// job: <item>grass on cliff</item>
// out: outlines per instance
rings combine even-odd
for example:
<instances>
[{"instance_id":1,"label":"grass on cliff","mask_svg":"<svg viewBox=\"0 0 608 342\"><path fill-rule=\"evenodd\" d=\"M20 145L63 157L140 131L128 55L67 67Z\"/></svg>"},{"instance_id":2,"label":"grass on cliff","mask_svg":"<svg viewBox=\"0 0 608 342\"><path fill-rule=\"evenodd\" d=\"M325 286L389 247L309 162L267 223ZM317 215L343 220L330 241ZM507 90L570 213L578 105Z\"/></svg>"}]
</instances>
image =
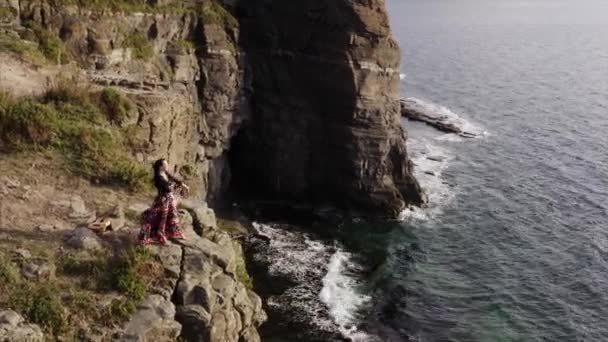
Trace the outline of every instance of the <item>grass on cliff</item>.
<instances>
[{"instance_id":1,"label":"grass on cliff","mask_svg":"<svg viewBox=\"0 0 608 342\"><path fill-rule=\"evenodd\" d=\"M134 32L136 33L129 34L125 39L123 43L123 48L131 48L133 58L137 59L141 59L146 61L150 59L154 55L154 51L152 43L149 40L147 36L138 32Z\"/></svg>"},{"instance_id":2,"label":"grass on cliff","mask_svg":"<svg viewBox=\"0 0 608 342\"><path fill-rule=\"evenodd\" d=\"M182 0L178 0L162 5L152 5L149 0L52 0L52 3L57 6L74 5L84 8L91 9L97 11L106 11L132 13L138 12L151 13L161 13L182 14L188 11L191 7Z\"/></svg>"},{"instance_id":3,"label":"grass on cliff","mask_svg":"<svg viewBox=\"0 0 608 342\"><path fill-rule=\"evenodd\" d=\"M34 34L35 40L38 44L38 48L43 55L50 61L56 64L65 64L69 62L73 59L70 53L67 51L63 42L58 36L47 30L35 22L28 22L24 25L32 30Z\"/></svg>"},{"instance_id":4,"label":"grass on cliff","mask_svg":"<svg viewBox=\"0 0 608 342\"><path fill-rule=\"evenodd\" d=\"M20 313L30 322L40 325L48 334L64 340L75 340L77 329L80 323L85 322L92 326L110 327L117 324L121 324L130 318L140 303L149 292L151 284L162 275L162 267L156 258L146 249L134 248L117 255L105 252L81 255L53 255L48 261L58 260L56 275L43 281L28 280L22 277L19 271L20 265L29 261L12 256L6 252L0 252L0 307L14 310ZM3 246L3 250L10 251L10 246ZM100 300L105 298L106 304L100 304ZM33 258L40 257L33 252ZM109 302L105 296L113 299Z\"/></svg>"},{"instance_id":5,"label":"grass on cliff","mask_svg":"<svg viewBox=\"0 0 608 342\"><path fill-rule=\"evenodd\" d=\"M25 32L21 36L15 33L5 32L0 32L0 51L5 51L15 54L32 63L41 65L50 62L56 64L65 64L69 62L73 59L71 54L67 51L65 45L61 39L51 32L43 28L39 24L30 21L23 25L30 30Z\"/></svg>"},{"instance_id":6,"label":"grass on cliff","mask_svg":"<svg viewBox=\"0 0 608 342\"><path fill-rule=\"evenodd\" d=\"M9 52L21 57L26 60L35 64L42 64L46 62L46 58L43 54L38 48L38 46L36 43L28 41L22 39L18 35L4 32L0 32L0 51Z\"/></svg>"},{"instance_id":7,"label":"grass on cliff","mask_svg":"<svg viewBox=\"0 0 608 342\"><path fill-rule=\"evenodd\" d=\"M60 264L60 269L63 274L78 280L81 288L88 291L101 293L114 291L120 293L123 297L114 299L106 308L94 310L88 314L92 319L108 323L118 323L128 319L135 311L139 303L145 298L151 285L162 276L163 269L161 265L147 249L141 248L134 248L115 256L100 253L92 257L84 257L76 255L66 256ZM91 303L82 298L78 298L77 294L72 300L76 306L88 311Z\"/></svg>"},{"instance_id":8,"label":"grass on cliff","mask_svg":"<svg viewBox=\"0 0 608 342\"><path fill-rule=\"evenodd\" d=\"M233 29L238 27L238 22L235 17L220 4L215 1L209 1L209 3L202 5L202 7L198 9L199 13L199 17L204 24L216 24L223 27L227 29Z\"/></svg>"},{"instance_id":9,"label":"grass on cliff","mask_svg":"<svg viewBox=\"0 0 608 342\"><path fill-rule=\"evenodd\" d=\"M8 153L31 150L40 151L52 149L60 152L64 156L69 170L76 174L101 184L122 186L132 190L140 190L149 187L148 173L142 166L134 161L128 152L128 138L124 136L123 129L113 124L124 119L124 115L130 108L130 102L115 90L106 89L100 93L92 92L64 84L47 92L44 96L37 98L28 98L14 99L0 92L0 152Z\"/></svg>"}]
</instances>

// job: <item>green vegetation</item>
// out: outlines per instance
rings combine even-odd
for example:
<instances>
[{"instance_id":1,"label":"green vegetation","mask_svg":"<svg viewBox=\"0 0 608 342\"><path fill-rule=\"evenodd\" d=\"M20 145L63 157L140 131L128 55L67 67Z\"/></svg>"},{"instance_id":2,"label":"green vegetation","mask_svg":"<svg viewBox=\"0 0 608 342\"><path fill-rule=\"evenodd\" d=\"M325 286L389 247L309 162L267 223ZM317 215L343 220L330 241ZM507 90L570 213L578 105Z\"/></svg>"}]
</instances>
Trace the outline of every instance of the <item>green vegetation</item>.
<instances>
[{"instance_id":1,"label":"green vegetation","mask_svg":"<svg viewBox=\"0 0 608 342\"><path fill-rule=\"evenodd\" d=\"M114 291L120 293L123 297L115 299L104 311L91 311L92 318L111 323L122 321L129 318L146 295L149 287L155 280L162 275L162 267L148 250L143 248L135 248L127 251L117 256L110 256L102 253L90 258L79 256L68 256L63 259L60 269L64 274L73 277L81 278L81 287L86 290L100 292L109 292ZM72 296L73 305L83 308L88 308L91 304L84 298Z\"/></svg>"},{"instance_id":2,"label":"green vegetation","mask_svg":"<svg viewBox=\"0 0 608 342\"><path fill-rule=\"evenodd\" d=\"M0 32L0 50L13 53L35 64L43 64L49 61L56 64L65 64L72 60L71 54L67 52L63 41L51 32L42 28L39 24L32 22L28 22L24 25L31 30L30 37L32 41L26 40L22 37L14 33Z\"/></svg>"},{"instance_id":3,"label":"green vegetation","mask_svg":"<svg viewBox=\"0 0 608 342\"><path fill-rule=\"evenodd\" d=\"M28 61L36 64L40 64L45 63L46 59L35 43L23 40L19 36L15 34L11 34L3 32L0 32L0 51L4 51L13 53L23 58Z\"/></svg>"},{"instance_id":4,"label":"green vegetation","mask_svg":"<svg viewBox=\"0 0 608 342\"><path fill-rule=\"evenodd\" d=\"M64 84L60 85L40 98L27 98L15 100L6 95L0 95L0 135L1 149L5 152L51 149L61 152L73 173L103 184L124 186L132 190L142 189L148 186L148 172L133 160L128 153L127 142L120 128L111 123L122 119L130 105L116 90L104 90L99 94Z\"/></svg>"},{"instance_id":5,"label":"green vegetation","mask_svg":"<svg viewBox=\"0 0 608 342\"><path fill-rule=\"evenodd\" d=\"M208 24L216 24L221 26L227 29L233 29L238 26L238 22L233 15L229 12L221 5L215 1L210 1L209 3L202 6L202 9L200 9L199 16L203 23Z\"/></svg>"},{"instance_id":6,"label":"green vegetation","mask_svg":"<svg viewBox=\"0 0 608 342\"><path fill-rule=\"evenodd\" d=\"M13 309L23 314L30 321L40 325L48 330L55 336L59 336L66 329L66 315L60 298L58 289L52 284L37 284L23 283L14 287L9 302L9 306Z\"/></svg>"},{"instance_id":7,"label":"green vegetation","mask_svg":"<svg viewBox=\"0 0 608 342\"><path fill-rule=\"evenodd\" d=\"M16 269L13 264L8 261L6 257L2 254L0 254L0 284L13 284L17 282L18 277L18 273Z\"/></svg>"},{"instance_id":8,"label":"green vegetation","mask_svg":"<svg viewBox=\"0 0 608 342\"><path fill-rule=\"evenodd\" d=\"M189 8L183 1L177 0L172 3L160 6L156 5L151 5L148 0L53 0L54 5L76 5L80 7L101 11L119 11L127 13L139 12L154 13L168 13L181 14L186 12Z\"/></svg>"},{"instance_id":9,"label":"green vegetation","mask_svg":"<svg viewBox=\"0 0 608 342\"><path fill-rule=\"evenodd\" d=\"M186 164L180 167L180 174L186 178L189 179L194 178L192 177L196 176L196 167L190 164Z\"/></svg>"},{"instance_id":10,"label":"green vegetation","mask_svg":"<svg viewBox=\"0 0 608 342\"><path fill-rule=\"evenodd\" d=\"M171 47L180 51L180 53L186 53L195 49L195 44L191 41L182 39L177 41L169 43Z\"/></svg>"},{"instance_id":11,"label":"green vegetation","mask_svg":"<svg viewBox=\"0 0 608 342\"><path fill-rule=\"evenodd\" d=\"M133 57L137 59L148 60L153 56L154 52L153 47L147 36L141 33L137 32L131 34L126 37L123 43L123 48L130 48L132 51Z\"/></svg>"},{"instance_id":12,"label":"green vegetation","mask_svg":"<svg viewBox=\"0 0 608 342\"><path fill-rule=\"evenodd\" d=\"M9 21L15 18L17 14L15 10L13 8L9 7L0 7L0 22L3 22L9 19Z\"/></svg>"},{"instance_id":13,"label":"green vegetation","mask_svg":"<svg viewBox=\"0 0 608 342\"><path fill-rule=\"evenodd\" d=\"M120 93L120 92L113 88L105 88L101 93L100 99L101 103L105 110L108 115L108 119L112 122L116 124L122 124L126 118L128 114L128 112L132 109L131 102Z\"/></svg>"},{"instance_id":14,"label":"green vegetation","mask_svg":"<svg viewBox=\"0 0 608 342\"><path fill-rule=\"evenodd\" d=\"M238 280L248 289L253 290L253 281L248 272L246 266L245 260L243 255L239 255L237 258L236 263L236 275Z\"/></svg>"},{"instance_id":15,"label":"green vegetation","mask_svg":"<svg viewBox=\"0 0 608 342\"><path fill-rule=\"evenodd\" d=\"M74 332L69 329L79 326L73 322L80 322L84 319L94 325L109 326L122 323L132 315L139 304L148 294L150 285L162 275L163 269L157 259L147 250L139 248L132 248L120 254L112 255L107 252L99 252L95 254L61 255L51 256L49 260L59 260L56 277L44 282L29 281L19 275L18 266L25 260L19 259L13 260L4 253L0 252L0 307L13 309L23 315L28 321L38 324L50 334L63 340L75 340L67 337ZM99 306L99 299L111 294L119 294L106 306ZM33 244L40 246L41 241L27 241L33 245L27 247L36 258L40 258ZM2 250L9 250L8 245L1 245ZM43 243L47 248L52 246Z\"/></svg>"},{"instance_id":16,"label":"green vegetation","mask_svg":"<svg viewBox=\"0 0 608 342\"><path fill-rule=\"evenodd\" d=\"M62 40L57 36L51 32L43 28L39 24L32 22L28 22L25 26L31 28L39 45L38 48L47 59L57 64L66 64L72 59L70 54L68 53Z\"/></svg>"},{"instance_id":17,"label":"green vegetation","mask_svg":"<svg viewBox=\"0 0 608 342\"><path fill-rule=\"evenodd\" d=\"M2 253L0 256L0 307L7 307L19 312L25 316L30 321L40 325L56 336L60 334L64 329L65 325L65 314L56 289L52 284L38 284L27 282L21 279L18 270L17 265L11 261L9 257Z\"/></svg>"}]
</instances>

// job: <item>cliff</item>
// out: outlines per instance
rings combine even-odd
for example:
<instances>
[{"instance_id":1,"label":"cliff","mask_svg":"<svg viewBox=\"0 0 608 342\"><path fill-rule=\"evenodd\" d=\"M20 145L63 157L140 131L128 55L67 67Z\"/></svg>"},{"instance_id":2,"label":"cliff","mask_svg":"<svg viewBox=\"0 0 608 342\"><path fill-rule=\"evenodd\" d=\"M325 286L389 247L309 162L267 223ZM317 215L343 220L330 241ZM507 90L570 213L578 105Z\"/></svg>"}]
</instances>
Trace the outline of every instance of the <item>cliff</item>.
<instances>
[{"instance_id":1,"label":"cliff","mask_svg":"<svg viewBox=\"0 0 608 342\"><path fill-rule=\"evenodd\" d=\"M86 204L100 208L118 202L126 204L149 194L147 167L157 158L165 157L192 186L197 201L218 208L228 201L279 202L313 208L331 206L354 214L395 216L408 205L422 205L426 198L414 178L405 145L406 135L399 121L399 48L392 38L382 0L331 1L319 0L293 3L271 0L227 1L117 0L0 0L0 150L8 168L21 171L13 175L22 186L4 186L15 200L4 204L0 230L15 229L21 234L52 218L61 237L76 225L57 212L51 198L84 195ZM265 319L256 295L247 290L235 274L234 263L217 256L234 254L235 248L226 234L204 234L201 229L191 242L172 246L177 265L163 265L167 279L173 279L173 294L150 295L130 320L134 322L162 322L166 340L180 334L187 340L255 341L259 338L255 329ZM152 339L132 326L120 325L116 333L139 331L135 340ZM48 170L55 170L75 179L56 181ZM157 308L172 302L177 308L166 312ZM113 198L100 203L99 196Z\"/></svg>"},{"instance_id":2,"label":"cliff","mask_svg":"<svg viewBox=\"0 0 608 342\"><path fill-rule=\"evenodd\" d=\"M399 73L400 51L391 34L383 1L308 1L293 3L277 1L244 1L239 10L241 17L241 41L252 76L251 117L245 124L235 142L233 158L235 181L238 189L251 197L335 206L366 214L395 216L408 204L421 205L425 199L412 173L405 146L406 135L400 123L399 100Z\"/></svg>"}]
</instances>

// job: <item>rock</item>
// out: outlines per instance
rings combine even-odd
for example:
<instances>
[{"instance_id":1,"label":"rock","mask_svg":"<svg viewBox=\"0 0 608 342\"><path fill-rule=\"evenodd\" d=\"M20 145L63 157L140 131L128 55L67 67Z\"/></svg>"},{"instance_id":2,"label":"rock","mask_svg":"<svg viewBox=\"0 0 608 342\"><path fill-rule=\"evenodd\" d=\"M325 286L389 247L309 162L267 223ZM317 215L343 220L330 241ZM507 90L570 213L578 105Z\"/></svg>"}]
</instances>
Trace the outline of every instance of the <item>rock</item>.
<instances>
[{"instance_id":1,"label":"rock","mask_svg":"<svg viewBox=\"0 0 608 342\"><path fill-rule=\"evenodd\" d=\"M100 238L92 231L87 228L81 227L76 229L70 233L66 240L66 244L71 247L76 249L89 250L87 251L95 250L99 250L103 248L102 242Z\"/></svg>"},{"instance_id":2,"label":"rock","mask_svg":"<svg viewBox=\"0 0 608 342\"><path fill-rule=\"evenodd\" d=\"M182 255L183 251L180 245L168 244L163 246L159 246L153 245L148 247L148 248L152 254L156 255L161 262L165 270L163 278L157 280L153 285L153 291L161 295L165 298L171 298L180 276L181 270Z\"/></svg>"},{"instance_id":3,"label":"rock","mask_svg":"<svg viewBox=\"0 0 608 342\"><path fill-rule=\"evenodd\" d=\"M253 76L253 85L251 116L231 145L231 161L240 166L231 172L234 187L252 199L282 201L319 207L328 204L364 215L383 215L396 217L408 205L423 205L425 197L413 174L406 147L406 136L401 123L399 100L400 50L392 36L383 0L334 2L330 0L290 2L271 0L267 1L240 1L237 6L244 13L252 14L240 18L240 40ZM271 40L258 32L260 26L267 32L274 32Z\"/></svg>"},{"instance_id":4,"label":"rock","mask_svg":"<svg viewBox=\"0 0 608 342\"><path fill-rule=\"evenodd\" d=\"M71 211L69 215L70 218L77 219L90 218L93 214L87 209L85 204L83 200L80 196L73 196L70 200L70 207Z\"/></svg>"},{"instance_id":5,"label":"rock","mask_svg":"<svg viewBox=\"0 0 608 342\"><path fill-rule=\"evenodd\" d=\"M4 312L0 312L0 327L9 325L7 326L15 327L19 325L20 323L24 321L23 317L22 317L17 313L13 311L2 311Z\"/></svg>"},{"instance_id":6,"label":"rock","mask_svg":"<svg viewBox=\"0 0 608 342\"><path fill-rule=\"evenodd\" d=\"M400 100L401 111L401 115L409 119L409 120L422 122L437 129L437 130L448 133L454 133L466 138L473 138L478 135L474 133L465 131L465 126L464 122L452 113L446 110L443 107L431 106L417 99L408 99L410 98Z\"/></svg>"},{"instance_id":7,"label":"rock","mask_svg":"<svg viewBox=\"0 0 608 342\"><path fill-rule=\"evenodd\" d=\"M428 156L426 157L427 159L432 161L441 162L445 160L445 157L441 156L437 156L433 155L432 156Z\"/></svg>"},{"instance_id":8,"label":"rock","mask_svg":"<svg viewBox=\"0 0 608 342\"><path fill-rule=\"evenodd\" d=\"M29 259L32 256L30 251L26 249L22 248L19 248L15 250L15 254L21 258L25 259Z\"/></svg>"},{"instance_id":9,"label":"rock","mask_svg":"<svg viewBox=\"0 0 608 342\"><path fill-rule=\"evenodd\" d=\"M217 220L214 211L208 207L206 203L199 204L195 202L185 200L180 202L180 207L188 211L192 217L193 221L193 225L195 232L204 236L210 231L217 228Z\"/></svg>"},{"instance_id":10,"label":"rock","mask_svg":"<svg viewBox=\"0 0 608 342\"><path fill-rule=\"evenodd\" d=\"M94 222L102 222L104 226L108 223L110 224L106 228L106 230L116 231L124 228L126 222L124 210L122 205L118 204L106 212L98 216L97 220Z\"/></svg>"},{"instance_id":11,"label":"rock","mask_svg":"<svg viewBox=\"0 0 608 342\"><path fill-rule=\"evenodd\" d=\"M151 295L139 306L137 311L125 327L123 336L119 341L140 342L154 342L175 341L180 334L181 326L174 318L176 313L174 304L168 300L159 295Z\"/></svg>"},{"instance_id":12,"label":"rock","mask_svg":"<svg viewBox=\"0 0 608 342\"><path fill-rule=\"evenodd\" d=\"M194 238L187 238L178 242L179 243L185 246L185 250L190 252L190 254L200 254L209 260L226 270L233 270L235 267L235 259L236 257L231 247L223 247L205 238L198 237Z\"/></svg>"},{"instance_id":13,"label":"rock","mask_svg":"<svg viewBox=\"0 0 608 342\"><path fill-rule=\"evenodd\" d=\"M256 328L265 321L266 315L263 311L260 298L255 295L248 293L243 284L235 279L235 252L230 242L224 246L220 245L200 236L195 235L179 242L183 247L184 254L181 275L173 299L178 306L176 318L183 326L182 335L189 341L242 341L244 337L248 341L260 341Z\"/></svg>"},{"instance_id":14,"label":"rock","mask_svg":"<svg viewBox=\"0 0 608 342\"><path fill-rule=\"evenodd\" d=\"M56 269L55 265L45 260L38 259L36 260L31 260L23 264L21 269L23 277L30 280L35 281L45 281L54 279Z\"/></svg>"},{"instance_id":15,"label":"rock","mask_svg":"<svg viewBox=\"0 0 608 342\"><path fill-rule=\"evenodd\" d=\"M4 178L3 176L2 182L10 189L16 189L20 187L21 185L21 183L17 180L9 178L5 176Z\"/></svg>"},{"instance_id":16,"label":"rock","mask_svg":"<svg viewBox=\"0 0 608 342\"><path fill-rule=\"evenodd\" d=\"M182 334L186 339L188 341L200 341L200 339L207 342L211 323L211 316L204 308L198 305L186 305L178 308L177 311L176 320L182 323L183 327Z\"/></svg>"},{"instance_id":17,"label":"rock","mask_svg":"<svg viewBox=\"0 0 608 342\"><path fill-rule=\"evenodd\" d=\"M146 210L150 207L149 206L145 204L141 203L133 203L126 209L137 214L141 214Z\"/></svg>"},{"instance_id":18,"label":"rock","mask_svg":"<svg viewBox=\"0 0 608 342\"><path fill-rule=\"evenodd\" d=\"M0 311L0 341L15 342L41 342L45 341L43 332L39 326L25 323L23 318L17 313L13 311Z\"/></svg>"},{"instance_id":19,"label":"rock","mask_svg":"<svg viewBox=\"0 0 608 342\"><path fill-rule=\"evenodd\" d=\"M54 230L56 228L52 225L48 224L41 224L37 226L34 229L39 232L49 232Z\"/></svg>"}]
</instances>

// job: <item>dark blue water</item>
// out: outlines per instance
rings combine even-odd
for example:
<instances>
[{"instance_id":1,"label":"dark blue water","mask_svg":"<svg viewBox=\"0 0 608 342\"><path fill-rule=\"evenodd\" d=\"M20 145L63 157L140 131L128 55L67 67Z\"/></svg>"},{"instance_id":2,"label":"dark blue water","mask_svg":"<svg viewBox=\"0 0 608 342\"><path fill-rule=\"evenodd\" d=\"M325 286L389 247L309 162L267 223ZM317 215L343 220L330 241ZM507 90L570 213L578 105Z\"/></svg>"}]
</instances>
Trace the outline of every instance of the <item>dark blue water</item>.
<instances>
[{"instance_id":1,"label":"dark blue water","mask_svg":"<svg viewBox=\"0 0 608 342\"><path fill-rule=\"evenodd\" d=\"M263 255L272 272L288 276L296 285L268 299L271 307L279 308L276 321L293 319L312 322L308 327L337 332L358 341L608 341L608 0L387 0L393 31L403 51L403 96L424 102L429 110L457 117L481 135L476 139L465 139L440 133L420 124L404 122L410 134L409 149L416 166L416 174L431 198L429 208L405 212L402 222L354 223L330 227L299 233L290 228L266 226L259 228L274 238ZM335 340L331 335L297 333L287 324L274 340L307 341Z\"/></svg>"},{"instance_id":2,"label":"dark blue water","mask_svg":"<svg viewBox=\"0 0 608 342\"><path fill-rule=\"evenodd\" d=\"M411 148L424 168L432 169L432 163L424 156L438 153L447 159L435 166L443 169L436 175L423 175L423 185L440 193L426 215L411 215L402 226L391 231L381 283L375 289L376 296L390 301L376 301L376 312L389 311L379 319L394 340L409 338L424 341L608 341L608 139L608 2L548 0L509 1L388 0L388 6L394 31L403 51L404 95L441 105L488 132L482 139L468 140L448 139L424 127L409 124Z\"/></svg>"}]
</instances>

